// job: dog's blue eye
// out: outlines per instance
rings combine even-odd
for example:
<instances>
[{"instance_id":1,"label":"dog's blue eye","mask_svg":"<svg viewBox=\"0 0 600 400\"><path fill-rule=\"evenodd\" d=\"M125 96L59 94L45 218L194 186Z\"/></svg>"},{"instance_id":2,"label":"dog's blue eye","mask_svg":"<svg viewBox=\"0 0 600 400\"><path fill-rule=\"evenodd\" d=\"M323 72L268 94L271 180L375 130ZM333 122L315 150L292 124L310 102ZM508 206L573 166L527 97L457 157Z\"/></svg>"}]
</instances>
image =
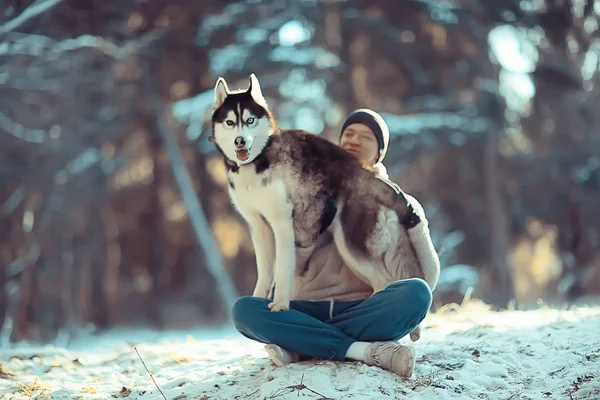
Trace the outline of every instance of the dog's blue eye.
<instances>
[{"instance_id":1,"label":"dog's blue eye","mask_svg":"<svg viewBox=\"0 0 600 400\"><path fill-rule=\"evenodd\" d=\"M252 117L251 117L247 119L246 122L249 125L253 123L254 123L255 119Z\"/></svg>"},{"instance_id":2,"label":"dog's blue eye","mask_svg":"<svg viewBox=\"0 0 600 400\"><path fill-rule=\"evenodd\" d=\"M227 120L226 123L228 126L233 126L234 124L235 123L231 120Z\"/></svg>"}]
</instances>

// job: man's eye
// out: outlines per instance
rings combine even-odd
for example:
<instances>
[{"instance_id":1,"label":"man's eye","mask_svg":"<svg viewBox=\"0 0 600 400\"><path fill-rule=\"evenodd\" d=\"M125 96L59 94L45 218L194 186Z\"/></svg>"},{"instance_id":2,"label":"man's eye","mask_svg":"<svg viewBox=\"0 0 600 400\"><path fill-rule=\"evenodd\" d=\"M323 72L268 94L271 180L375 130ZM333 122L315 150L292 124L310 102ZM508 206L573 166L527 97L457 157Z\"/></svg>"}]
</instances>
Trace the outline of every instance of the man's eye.
<instances>
[{"instance_id":1,"label":"man's eye","mask_svg":"<svg viewBox=\"0 0 600 400\"><path fill-rule=\"evenodd\" d=\"M255 118L251 117L247 119L246 122L249 125L253 124L255 120Z\"/></svg>"},{"instance_id":2,"label":"man's eye","mask_svg":"<svg viewBox=\"0 0 600 400\"><path fill-rule=\"evenodd\" d=\"M231 120L227 120L226 123L228 126L233 126L234 124L235 123Z\"/></svg>"}]
</instances>

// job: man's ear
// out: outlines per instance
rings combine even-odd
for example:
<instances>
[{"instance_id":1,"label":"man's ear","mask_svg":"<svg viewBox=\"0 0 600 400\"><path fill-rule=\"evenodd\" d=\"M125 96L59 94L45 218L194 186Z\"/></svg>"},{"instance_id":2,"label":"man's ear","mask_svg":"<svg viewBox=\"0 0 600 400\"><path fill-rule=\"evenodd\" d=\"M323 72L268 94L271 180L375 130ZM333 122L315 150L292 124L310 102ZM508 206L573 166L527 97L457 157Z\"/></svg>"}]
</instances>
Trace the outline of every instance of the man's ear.
<instances>
[{"instance_id":1,"label":"man's ear","mask_svg":"<svg viewBox=\"0 0 600 400\"><path fill-rule=\"evenodd\" d=\"M216 83L214 91L214 99L213 110L215 110L222 105L229 93L228 85L223 77L219 77Z\"/></svg>"}]
</instances>

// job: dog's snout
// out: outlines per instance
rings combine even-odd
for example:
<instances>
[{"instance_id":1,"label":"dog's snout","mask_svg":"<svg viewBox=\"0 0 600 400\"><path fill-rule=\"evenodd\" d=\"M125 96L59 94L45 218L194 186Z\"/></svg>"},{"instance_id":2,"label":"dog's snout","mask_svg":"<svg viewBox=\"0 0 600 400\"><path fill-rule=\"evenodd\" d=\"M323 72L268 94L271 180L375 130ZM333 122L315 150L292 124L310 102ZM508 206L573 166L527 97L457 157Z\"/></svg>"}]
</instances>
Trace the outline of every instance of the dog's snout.
<instances>
[{"instance_id":1,"label":"dog's snout","mask_svg":"<svg viewBox=\"0 0 600 400\"><path fill-rule=\"evenodd\" d=\"M239 136L235 138L234 142L236 147L241 148L246 146L246 141L243 137Z\"/></svg>"}]
</instances>

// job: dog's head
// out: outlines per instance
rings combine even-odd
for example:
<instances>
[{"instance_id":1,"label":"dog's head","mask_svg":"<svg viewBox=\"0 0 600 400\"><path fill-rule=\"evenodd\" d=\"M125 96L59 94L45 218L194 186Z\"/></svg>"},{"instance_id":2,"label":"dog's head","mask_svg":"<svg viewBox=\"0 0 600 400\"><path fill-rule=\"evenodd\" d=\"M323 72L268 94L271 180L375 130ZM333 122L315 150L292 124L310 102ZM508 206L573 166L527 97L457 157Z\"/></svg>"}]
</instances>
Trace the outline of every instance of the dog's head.
<instances>
[{"instance_id":1,"label":"dog's head","mask_svg":"<svg viewBox=\"0 0 600 400\"><path fill-rule=\"evenodd\" d=\"M212 139L228 159L239 165L249 164L259 155L266 145L270 136L275 131L275 124L262 93L260 85L255 75L251 73L249 86L247 90L240 90L230 91L226 81L221 76L217 81L214 91L214 102L212 119L213 135Z\"/></svg>"}]
</instances>

